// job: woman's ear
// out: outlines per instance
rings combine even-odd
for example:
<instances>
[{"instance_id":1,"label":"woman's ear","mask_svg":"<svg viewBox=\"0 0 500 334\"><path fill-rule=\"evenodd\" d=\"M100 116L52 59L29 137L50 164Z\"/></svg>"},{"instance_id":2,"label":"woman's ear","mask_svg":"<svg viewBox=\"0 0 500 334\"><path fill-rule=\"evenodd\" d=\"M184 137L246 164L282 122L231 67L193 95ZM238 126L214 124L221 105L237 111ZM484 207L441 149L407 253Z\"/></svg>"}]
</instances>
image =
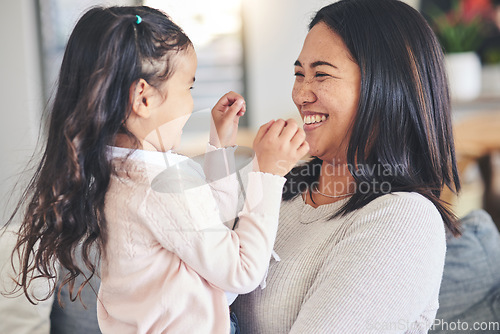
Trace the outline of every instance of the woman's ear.
<instances>
[{"instance_id":1,"label":"woman's ear","mask_svg":"<svg viewBox=\"0 0 500 334\"><path fill-rule=\"evenodd\" d=\"M129 95L133 113L142 118L149 118L151 113L150 112L150 108L148 108L150 104L150 98L151 86L142 78L132 84L130 88L130 92Z\"/></svg>"}]
</instances>

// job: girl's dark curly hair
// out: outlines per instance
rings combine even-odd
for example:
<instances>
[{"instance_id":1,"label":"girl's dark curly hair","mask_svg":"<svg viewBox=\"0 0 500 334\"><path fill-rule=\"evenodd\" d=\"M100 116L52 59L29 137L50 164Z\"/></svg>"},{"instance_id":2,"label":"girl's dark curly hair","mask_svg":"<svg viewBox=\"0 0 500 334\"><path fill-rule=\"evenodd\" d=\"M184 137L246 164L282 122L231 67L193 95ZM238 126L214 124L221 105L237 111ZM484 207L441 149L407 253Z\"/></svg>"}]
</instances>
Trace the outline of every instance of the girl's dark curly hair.
<instances>
[{"instance_id":1,"label":"girl's dark curly hair","mask_svg":"<svg viewBox=\"0 0 500 334\"><path fill-rule=\"evenodd\" d=\"M165 14L147 6L134 7L91 8L80 18L69 39L62 63L55 97L48 118L48 135L45 150L36 171L7 224L24 208L22 223L12 259L18 256L21 264L18 272L16 292L22 290L32 303L46 299L54 293L54 285L47 296L37 297L31 294L29 288L35 279L52 279L56 277L56 268L58 264L68 272L58 290L68 283L71 300L77 299L83 288L97 272L98 260L103 253L106 240L106 219L104 214L105 196L110 180L112 169L107 156L107 145L112 145L118 133L123 133L136 140L123 124L131 112L129 93L132 86L141 78L157 88L174 72L173 57L193 45L182 30ZM75 278L84 275L85 279L74 296ZM82 261L87 268L81 268Z\"/></svg>"}]
</instances>

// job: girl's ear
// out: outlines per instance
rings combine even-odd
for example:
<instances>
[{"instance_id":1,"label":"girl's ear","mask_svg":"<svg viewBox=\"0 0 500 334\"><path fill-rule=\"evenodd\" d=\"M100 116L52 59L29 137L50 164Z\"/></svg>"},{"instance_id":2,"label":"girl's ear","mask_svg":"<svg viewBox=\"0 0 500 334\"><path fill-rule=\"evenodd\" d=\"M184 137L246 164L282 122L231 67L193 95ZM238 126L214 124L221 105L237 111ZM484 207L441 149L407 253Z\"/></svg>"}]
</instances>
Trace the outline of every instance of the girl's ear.
<instances>
[{"instance_id":1,"label":"girl's ear","mask_svg":"<svg viewBox=\"0 0 500 334\"><path fill-rule=\"evenodd\" d=\"M141 78L136 82L133 83L130 88L130 94L129 92L131 107L132 105L132 111L138 116L142 118L149 118L151 113L150 112L150 108L148 108L150 104L150 98L149 94L152 90L150 85L145 80Z\"/></svg>"}]
</instances>

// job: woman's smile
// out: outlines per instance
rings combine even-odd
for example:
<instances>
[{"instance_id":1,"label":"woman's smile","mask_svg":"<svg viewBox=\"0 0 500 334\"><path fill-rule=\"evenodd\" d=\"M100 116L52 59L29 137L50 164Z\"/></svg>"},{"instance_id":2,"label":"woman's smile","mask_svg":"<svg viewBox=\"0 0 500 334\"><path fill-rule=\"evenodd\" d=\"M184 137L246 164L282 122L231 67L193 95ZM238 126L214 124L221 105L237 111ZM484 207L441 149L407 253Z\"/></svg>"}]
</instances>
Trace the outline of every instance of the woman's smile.
<instances>
[{"instance_id":1,"label":"woman's smile","mask_svg":"<svg viewBox=\"0 0 500 334\"><path fill-rule=\"evenodd\" d=\"M304 124L303 129L306 131L311 131L323 125L328 119L328 114L312 112L304 112L302 113L302 117Z\"/></svg>"}]
</instances>

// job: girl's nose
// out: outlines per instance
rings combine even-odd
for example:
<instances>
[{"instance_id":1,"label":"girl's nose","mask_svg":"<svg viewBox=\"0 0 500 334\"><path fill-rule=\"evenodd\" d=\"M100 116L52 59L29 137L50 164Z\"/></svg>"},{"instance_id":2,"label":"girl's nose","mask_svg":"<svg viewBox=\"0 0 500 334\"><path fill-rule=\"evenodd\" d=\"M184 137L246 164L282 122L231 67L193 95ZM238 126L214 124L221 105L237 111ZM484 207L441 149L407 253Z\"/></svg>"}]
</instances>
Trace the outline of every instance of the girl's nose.
<instances>
[{"instance_id":1,"label":"girl's nose","mask_svg":"<svg viewBox=\"0 0 500 334\"><path fill-rule=\"evenodd\" d=\"M295 103L295 104L302 105L309 103L312 103L316 101L317 97L314 91L311 86L309 82L305 82L298 84L296 83L295 88L294 86L292 97Z\"/></svg>"}]
</instances>

